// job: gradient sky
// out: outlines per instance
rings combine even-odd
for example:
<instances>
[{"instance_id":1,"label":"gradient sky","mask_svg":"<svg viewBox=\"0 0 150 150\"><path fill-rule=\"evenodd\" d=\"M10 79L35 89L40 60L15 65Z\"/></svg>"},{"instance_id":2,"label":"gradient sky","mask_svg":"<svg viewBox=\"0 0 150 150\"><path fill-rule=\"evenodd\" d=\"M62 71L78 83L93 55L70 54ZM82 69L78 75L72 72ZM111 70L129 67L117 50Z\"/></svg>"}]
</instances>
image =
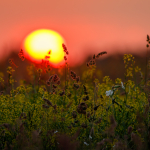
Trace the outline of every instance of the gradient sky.
<instances>
[{"instance_id":1,"label":"gradient sky","mask_svg":"<svg viewBox=\"0 0 150 150\"><path fill-rule=\"evenodd\" d=\"M49 29L54 30L60 33L66 41L69 53L69 60L70 64L77 64L81 62L87 54L91 54L98 53L103 51L107 51L107 56L118 51L125 53L129 53L132 51L139 53L139 49L145 49L146 42L146 38L147 34L150 34L150 17L149 12L150 0L58 0L16 0L0 0L0 59L4 58L4 55L8 55L11 49L15 49L19 52L21 43L25 37L31 32L36 29L45 28Z\"/></svg>"}]
</instances>

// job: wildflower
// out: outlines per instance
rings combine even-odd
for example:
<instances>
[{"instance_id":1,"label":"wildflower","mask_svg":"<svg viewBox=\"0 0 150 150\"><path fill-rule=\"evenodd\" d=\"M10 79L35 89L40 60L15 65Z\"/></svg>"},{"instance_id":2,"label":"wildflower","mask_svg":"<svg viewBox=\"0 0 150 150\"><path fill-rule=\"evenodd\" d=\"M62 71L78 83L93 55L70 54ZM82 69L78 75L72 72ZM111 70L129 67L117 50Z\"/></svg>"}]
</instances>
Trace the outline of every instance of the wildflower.
<instances>
[{"instance_id":1,"label":"wildflower","mask_svg":"<svg viewBox=\"0 0 150 150\"><path fill-rule=\"evenodd\" d=\"M124 84L123 86L123 82L121 82L122 88L125 89Z\"/></svg>"},{"instance_id":2,"label":"wildflower","mask_svg":"<svg viewBox=\"0 0 150 150\"><path fill-rule=\"evenodd\" d=\"M106 91L106 96L111 96L113 94L113 90L108 90L110 91Z\"/></svg>"},{"instance_id":3,"label":"wildflower","mask_svg":"<svg viewBox=\"0 0 150 150\"><path fill-rule=\"evenodd\" d=\"M54 134L58 132L57 129L54 133Z\"/></svg>"},{"instance_id":4,"label":"wildflower","mask_svg":"<svg viewBox=\"0 0 150 150\"><path fill-rule=\"evenodd\" d=\"M88 146L89 144L85 142L83 143Z\"/></svg>"},{"instance_id":5,"label":"wildflower","mask_svg":"<svg viewBox=\"0 0 150 150\"><path fill-rule=\"evenodd\" d=\"M89 138L92 139L91 135L89 135Z\"/></svg>"}]
</instances>

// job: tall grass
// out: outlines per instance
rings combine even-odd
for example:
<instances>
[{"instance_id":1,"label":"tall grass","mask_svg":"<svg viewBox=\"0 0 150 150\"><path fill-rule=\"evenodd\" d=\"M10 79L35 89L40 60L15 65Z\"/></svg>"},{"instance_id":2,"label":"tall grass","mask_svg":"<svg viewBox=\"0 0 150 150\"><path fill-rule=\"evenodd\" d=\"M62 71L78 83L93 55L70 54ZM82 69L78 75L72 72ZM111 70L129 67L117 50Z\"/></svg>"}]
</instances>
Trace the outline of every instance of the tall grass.
<instances>
[{"instance_id":1,"label":"tall grass","mask_svg":"<svg viewBox=\"0 0 150 150\"><path fill-rule=\"evenodd\" d=\"M93 75L96 70L96 60L108 53L105 51L93 56L91 60L86 65L87 71L83 72L82 76L78 76L73 70L70 70L67 60L67 56L69 53L66 46L63 44L62 46L66 55L64 56L65 64L65 68L64 72L65 76L65 81L61 81L61 76L51 73L50 65L45 62L42 68L31 66L27 69L30 75L31 83L27 84L23 83L15 89L14 86L15 81L13 75L16 66L11 60L10 63L12 65L7 68L8 80L4 81L2 72L0 75L0 83L2 90L0 93L0 149L24 150L28 149L39 150L56 150L60 149L67 150L76 150L85 149L89 150L100 149L129 150L133 149L146 150L150 149L149 110L150 99L149 88L150 84L148 76L149 65L146 58L146 64L145 79L140 67L136 66L135 65L134 57L130 54L124 54L125 74L125 82L123 83L121 79L117 78L114 83L112 81L109 76L103 77L103 83L100 83L98 79L93 79ZM46 81L40 80L43 72L47 73L49 77ZM136 80L137 72L141 77L141 82L137 85ZM24 62L23 50L21 50L19 56ZM147 49L149 46L150 40L147 34ZM9 88L10 93L6 94Z\"/></svg>"}]
</instances>

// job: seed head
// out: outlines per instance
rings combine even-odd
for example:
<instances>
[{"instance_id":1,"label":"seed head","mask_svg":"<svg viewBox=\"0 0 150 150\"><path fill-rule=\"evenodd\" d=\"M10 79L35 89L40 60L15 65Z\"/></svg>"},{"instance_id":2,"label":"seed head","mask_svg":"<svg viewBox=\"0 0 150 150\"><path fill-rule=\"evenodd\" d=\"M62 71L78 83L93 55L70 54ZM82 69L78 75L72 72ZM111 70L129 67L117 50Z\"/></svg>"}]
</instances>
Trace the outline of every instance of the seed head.
<instances>
[{"instance_id":1,"label":"seed head","mask_svg":"<svg viewBox=\"0 0 150 150\"><path fill-rule=\"evenodd\" d=\"M83 123L82 123L81 127L86 128L87 128L87 124Z\"/></svg>"},{"instance_id":2,"label":"seed head","mask_svg":"<svg viewBox=\"0 0 150 150\"><path fill-rule=\"evenodd\" d=\"M67 57L65 55L64 58L65 62L67 59Z\"/></svg>"},{"instance_id":3,"label":"seed head","mask_svg":"<svg viewBox=\"0 0 150 150\"><path fill-rule=\"evenodd\" d=\"M78 120L74 120L74 123L78 123L79 121Z\"/></svg>"},{"instance_id":4,"label":"seed head","mask_svg":"<svg viewBox=\"0 0 150 150\"><path fill-rule=\"evenodd\" d=\"M25 59L25 57L23 56L21 56L21 60L24 61Z\"/></svg>"},{"instance_id":5,"label":"seed head","mask_svg":"<svg viewBox=\"0 0 150 150\"><path fill-rule=\"evenodd\" d=\"M52 107L56 110L57 106L56 104Z\"/></svg>"},{"instance_id":6,"label":"seed head","mask_svg":"<svg viewBox=\"0 0 150 150\"><path fill-rule=\"evenodd\" d=\"M53 82L56 83L59 79L58 75L56 73L53 78Z\"/></svg>"},{"instance_id":7,"label":"seed head","mask_svg":"<svg viewBox=\"0 0 150 150\"><path fill-rule=\"evenodd\" d=\"M147 35L147 41L149 41L150 39L149 40L149 35Z\"/></svg>"},{"instance_id":8,"label":"seed head","mask_svg":"<svg viewBox=\"0 0 150 150\"><path fill-rule=\"evenodd\" d=\"M48 87L49 85L50 87L50 81L46 81Z\"/></svg>"},{"instance_id":9,"label":"seed head","mask_svg":"<svg viewBox=\"0 0 150 150\"><path fill-rule=\"evenodd\" d=\"M86 63L87 67L89 67L89 63Z\"/></svg>"},{"instance_id":10,"label":"seed head","mask_svg":"<svg viewBox=\"0 0 150 150\"><path fill-rule=\"evenodd\" d=\"M78 89L79 87L79 85L75 83L74 84L74 88Z\"/></svg>"},{"instance_id":11,"label":"seed head","mask_svg":"<svg viewBox=\"0 0 150 150\"><path fill-rule=\"evenodd\" d=\"M73 118L76 118L77 117L77 113L78 112L74 111L72 113Z\"/></svg>"},{"instance_id":12,"label":"seed head","mask_svg":"<svg viewBox=\"0 0 150 150\"><path fill-rule=\"evenodd\" d=\"M91 66L91 65L95 65L96 64L95 60L90 60L88 64Z\"/></svg>"},{"instance_id":13,"label":"seed head","mask_svg":"<svg viewBox=\"0 0 150 150\"><path fill-rule=\"evenodd\" d=\"M95 124L97 124L101 123L102 119L101 116L96 122L95 120Z\"/></svg>"},{"instance_id":14,"label":"seed head","mask_svg":"<svg viewBox=\"0 0 150 150\"><path fill-rule=\"evenodd\" d=\"M63 42L62 46L64 50L65 53L67 50L67 48L65 44Z\"/></svg>"},{"instance_id":15,"label":"seed head","mask_svg":"<svg viewBox=\"0 0 150 150\"><path fill-rule=\"evenodd\" d=\"M1 95L5 92L2 91L0 91L0 95Z\"/></svg>"},{"instance_id":16,"label":"seed head","mask_svg":"<svg viewBox=\"0 0 150 150\"><path fill-rule=\"evenodd\" d=\"M43 103L42 107L48 109L50 107L48 106L44 104Z\"/></svg>"},{"instance_id":17,"label":"seed head","mask_svg":"<svg viewBox=\"0 0 150 150\"><path fill-rule=\"evenodd\" d=\"M50 59L50 56L45 56L45 59Z\"/></svg>"},{"instance_id":18,"label":"seed head","mask_svg":"<svg viewBox=\"0 0 150 150\"><path fill-rule=\"evenodd\" d=\"M57 85L60 85L60 81L61 80L57 81Z\"/></svg>"},{"instance_id":19,"label":"seed head","mask_svg":"<svg viewBox=\"0 0 150 150\"><path fill-rule=\"evenodd\" d=\"M51 82L53 78L53 74L51 77L50 75L49 82Z\"/></svg>"},{"instance_id":20,"label":"seed head","mask_svg":"<svg viewBox=\"0 0 150 150\"><path fill-rule=\"evenodd\" d=\"M71 72L71 77L74 81L76 78L76 73L72 71Z\"/></svg>"},{"instance_id":21,"label":"seed head","mask_svg":"<svg viewBox=\"0 0 150 150\"><path fill-rule=\"evenodd\" d=\"M66 54L69 55L69 53L70 52L66 51Z\"/></svg>"},{"instance_id":22,"label":"seed head","mask_svg":"<svg viewBox=\"0 0 150 150\"><path fill-rule=\"evenodd\" d=\"M71 97L71 93L70 92L67 96L70 98Z\"/></svg>"},{"instance_id":23,"label":"seed head","mask_svg":"<svg viewBox=\"0 0 150 150\"><path fill-rule=\"evenodd\" d=\"M100 105L96 106L94 108L95 112L96 111Z\"/></svg>"},{"instance_id":24,"label":"seed head","mask_svg":"<svg viewBox=\"0 0 150 150\"><path fill-rule=\"evenodd\" d=\"M64 91L58 94L60 95L61 96L62 96L66 93Z\"/></svg>"},{"instance_id":25,"label":"seed head","mask_svg":"<svg viewBox=\"0 0 150 150\"><path fill-rule=\"evenodd\" d=\"M79 104L77 110L78 113L81 114L86 114L86 111L87 107L86 103L83 102Z\"/></svg>"},{"instance_id":26,"label":"seed head","mask_svg":"<svg viewBox=\"0 0 150 150\"><path fill-rule=\"evenodd\" d=\"M89 100L89 96L88 95L83 98L84 101Z\"/></svg>"},{"instance_id":27,"label":"seed head","mask_svg":"<svg viewBox=\"0 0 150 150\"><path fill-rule=\"evenodd\" d=\"M57 85L56 87L53 83L53 88L56 89L57 87Z\"/></svg>"},{"instance_id":28,"label":"seed head","mask_svg":"<svg viewBox=\"0 0 150 150\"><path fill-rule=\"evenodd\" d=\"M87 114L87 118L89 118L91 115L89 111Z\"/></svg>"},{"instance_id":29,"label":"seed head","mask_svg":"<svg viewBox=\"0 0 150 150\"><path fill-rule=\"evenodd\" d=\"M128 128L128 134L131 134L133 128L130 126Z\"/></svg>"},{"instance_id":30,"label":"seed head","mask_svg":"<svg viewBox=\"0 0 150 150\"><path fill-rule=\"evenodd\" d=\"M95 57L98 58L100 57L98 56L103 56L101 55L106 54L108 53L105 51L100 53Z\"/></svg>"},{"instance_id":31,"label":"seed head","mask_svg":"<svg viewBox=\"0 0 150 150\"><path fill-rule=\"evenodd\" d=\"M52 106L52 104L48 99L44 98L43 100L46 102L47 102L48 105Z\"/></svg>"},{"instance_id":32,"label":"seed head","mask_svg":"<svg viewBox=\"0 0 150 150\"><path fill-rule=\"evenodd\" d=\"M43 90L46 91L46 88L43 87Z\"/></svg>"},{"instance_id":33,"label":"seed head","mask_svg":"<svg viewBox=\"0 0 150 150\"><path fill-rule=\"evenodd\" d=\"M80 76L76 77L77 84L80 80Z\"/></svg>"},{"instance_id":34,"label":"seed head","mask_svg":"<svg viewBox=\"0 0 150 150\"><path fill-rule=\"evenodd\" d=\"M86 90L86 89L85 85L83 85L84 89L85 92Z\"/></svg>"},{"instance_id":35,"label":"seed head","mask_svg":"<svg viewBox=\"0 0 150 150\"><path fill-rule=\"evenodd\" d=\"M95 53L93 56L93 59L95 59Z\"/></svg>"}]
</instances>

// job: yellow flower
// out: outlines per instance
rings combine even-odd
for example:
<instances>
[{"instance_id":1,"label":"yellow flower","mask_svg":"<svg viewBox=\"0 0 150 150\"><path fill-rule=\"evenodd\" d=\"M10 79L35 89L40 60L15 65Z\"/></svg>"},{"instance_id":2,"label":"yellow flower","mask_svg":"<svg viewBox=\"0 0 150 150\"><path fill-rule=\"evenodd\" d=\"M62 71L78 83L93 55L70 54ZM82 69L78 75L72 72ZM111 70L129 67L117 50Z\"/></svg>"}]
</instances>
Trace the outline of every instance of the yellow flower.
<instances>
[{"instance_id":1,"label":"yellow flower","mask_svg":"<svg viewBox=\"0 0 150 150\"><path fill-rule=\"evenodd\" d=\"M135 72L137 72L141 71L141 67L140 69L137 65L135 68Z\"/></svg>"}]
</instances>

